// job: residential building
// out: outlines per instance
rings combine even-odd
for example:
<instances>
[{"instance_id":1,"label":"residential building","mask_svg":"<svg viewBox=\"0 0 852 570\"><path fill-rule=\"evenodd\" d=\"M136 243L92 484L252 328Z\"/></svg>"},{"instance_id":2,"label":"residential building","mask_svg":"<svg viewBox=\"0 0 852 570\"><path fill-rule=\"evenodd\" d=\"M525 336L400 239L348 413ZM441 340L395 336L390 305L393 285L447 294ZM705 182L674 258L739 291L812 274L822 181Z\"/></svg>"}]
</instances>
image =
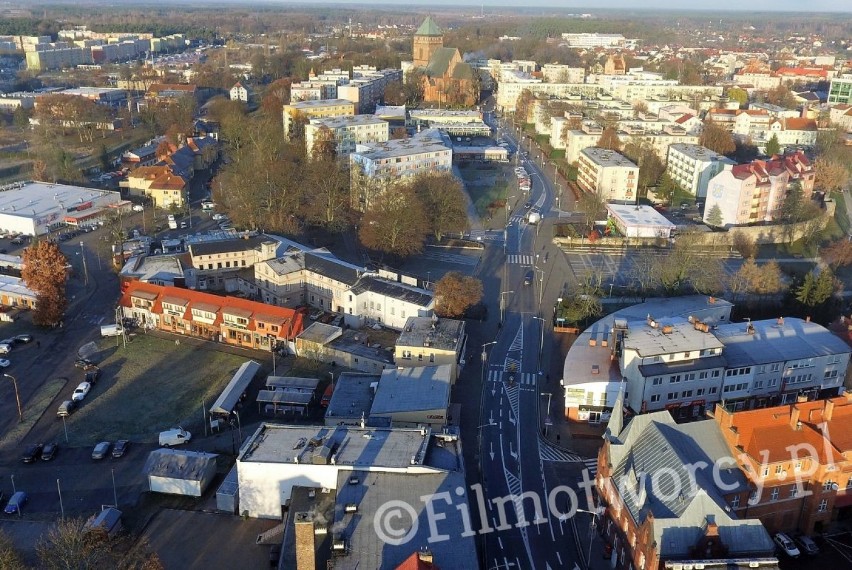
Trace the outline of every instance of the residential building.
<instances>
[{"instance_id":1,"label":"residential building","mask_svg":"<svg viewBox=\"0 0 852 570\"><path fill-rule=\"evenodd\" d=\"M124 317L136 319L140 326L172 333L215 341L246 348L269 351L277 344L293 341L303 328L303 314L297 310L269 305L236 297L222 296L181 288L160 286L139 281L128 282L119 303Z\"/></svg>"},{"instance_id":2,"label":"residential building","mask_svg":"<svg viewBox=\"0 0 852 570\"><path fill-rule=\"evenodd\" d=\"M207 289L212 290L224 289L233 292L240 288L235 278L240 271L253 274L255 265L275 258L278 241L263 235L235 239L206 241L188 244L188 251L192 266L195 270L197 288L203 290Z\"/></svg>"},{"instance_id":3,"label":"residential building","mask_svg":"<svg viewBox=\"0 0 852 570\"><path fill-rule=\"evenodd\" d=\"M435 430L440 429L447 425L450 393L453 382L451 365L439 365L412 367L400 367L392 368L382 371L370 410L369 425L379 427L419 428L425 426Z\"/></svg>"},{"instance_id":4,"label":"residential building","mask_svg":"<svg viewBox=\"0 0 852 570\"><path fill-rule=\"evenodd\" d=\"M344 330L339 326L315 322L296 337L295 352L299 356L323 363L341 366L366 373L375 374L394 367L392 350L393 341L386 338L385 345L372 339L368 333L355 330Z\"/></svg>"},{"instance_id":5,"label":"residential building","mask_svg":"<svg viewBox=\"0 0 852 570\"><path fill-rule=\"evenodd\" d=\"M311 118L323 118L332 117L351 116L356 114L354 102L342 99L331 99L329 100L316 100L300 101L283 106L283 117L284 135L289 138L295 120L307 122Z\"/></svg>"},{"instance_id":6,"label":"residential building","mask_svg":"<svg viewBox=\"0 0 852 570\"><path fill-rule=\"evenodd\" d=\"M806 148L811 149L816 145L818 132L816 120L807 118L789 118L784 117L772 120L766 131L759 132L752 134L752 141L760 148L765 149L766 144L774 135L777 139L782 151Z\"/></svg>"},{"instance_id":7,"label":"residential building","mask_svg":"<svg viewBox=\"0 0 852 570\"><path fill-rule=\"evenodd\" d=\"M717 405L712 415L729 448L729 452L751 484L750 496L730 505L734 513L757 517L770 531L800 532L808 535L825 531L829 524L852 505L852 462L849 458L852 445L849 436L852 431L852 395L847 394L823 400L794 402L778 407L738 411L729 405Z\"/></svg>"},{"instance_id":8,"label":"residential building","mask_svg":"<svg viewBox=\"0 0 852 570\"><path fill-rule=\"evenodd\" d=\"M618 47L623 47L626 40L624 36L620 34L588 33L563 33L561 36L568 46L574 48L592 48L601 47L605 48Z\"/></svg>"},{"instance_id":9,"label":"residential building","mask_svg":"<svg viewBox=\"0 0 852 570\"><path fill-rule=\"evenodd\" d=\"M595 193L606 201L635 202L637 198L639 167L634 163L618 152L596 147L581 150L579 160L577 181L580 188L586 192Z\"/></svg>"},{"instance_id":10,"label":"residential building","mask_svg":"<svg viewBox=\"0 0 852 570\"><path fill-rule=\"evenodd\" d=\"M402 329L410 316L431 316L434 304L432 292L416 286L416 280L391 274L379 274L338 259L326 250L293 250L280 257L255 264L254 282L257 286L259 297L267 303L286 306L307 305L343 315L346 325L355 328L376 323L398 330Z\"/></svg>"},{"instance_id":11,"label":"residential building","mask_svg":"<svg viewBox=\"0 0 852 570\"><path fill-rule=\"evenodd\" d=\"M352 207L358 211L363 212L369 210L373 198L384 190L384 184L426 173L451 171L452 165L452 146L447 136L433 128L419 132L411 138L356 146L356 150L349 155L352 181Z\"/></svg>"},{"instance_id":12,"label":"residential building","mask_svg":"<svg viewBox=\"0 0 852 570\"><path fill-rule=\"evenodd\" d=\"M669 146L666 164L666 173L682 188L697 198L706 198L709 181L724 168L725 164L733 166L735 162L702 146L678 143Z\"/></svg>"},{"instance_id":13,"label":"residential building","mask_svg":"<svg viewBox=\"0 0 852 570\"><path fill-rule=\"evenodd\" d=\"M153 102L172 103L184 97L195 97L197 89L195 85L189 84L174 84L154 83L149 86L145 95L146 99Z\"/></svg>"},{"instance_id":14,"label":"residential building","mask_svg":"<svg viewBox=\"0 0 852 570\"><path fill-rule=\"evenodd\" d=\"M147 250L142 250L138 254L130 256L119 272L119 281L123 292L130 281L139 281L164 286L171 286L196 288L195 271L191 265L191 261L186 254L173 254L149 255L150 243Z\"/></svg>"},{"instance_id":15,"label":"residential building","mask_svg":"<svg viewBox=\"0 0 852 570\"><path fill-rule=\"evenodd\" d=\"M359 72L353 72L354 76L352 80L337 86L337 97L354 102L355 112L359 114L374 112L378 103L384 99L385 88L392 82L401 82L403 78L403 73L401 69L387 69L378 71L373 68Z\"/></svg>"},{"instance_id":16,"label":"residential building","mask_svg":"<svg viewBox=\"0 0 852 570\"><path fill-rule=\"evenodd\" d=\"M0 230L34 236L44 235L53 229L64 225L73 218L75 224L82 220L82 226L107 217L112 213L122 209L129 211L130 203L122 200L119 192L67 185L32 181L9 184L4 191L0 192Z\"/></svg>"},{"instance_id":17,"label":"residential building","mask_svg":"<svg viewBox=\"0 0 852 570\"><path fill-rule=\"evenodd\" d=\"M770 222L778 218L790 182L790 174L781 160L756 160L749 163L732 166L728 165L709 181L704 212L704 220L707 224L712 212L721 211L721 226L727 227L758 222Z\"/></svg>"},{"instance_id":18,"label":"residential building","mask_svg":"<svg viewBox=\"0 0 852 570\"><path fill-rule=\"evenodd\" d=\"M33 92L16 92L10 93L0 94L0 111L7 112L14 112L17 108L28 109L34 109L37 94Z\"/></svg>"},{"instance_id":19,"label":"residential building","mask_svg":"<svg viewBox=\"0 0 852 570\"><path fill-rule=\"evenodd\" d=\"M68 42L56 42L45 44L38 44L29 49L25 47L25 57L28 70L37 71L43 71L73 67L93 63L91 47L78 46Z\"/></svg>"},{"instance_id":20,"label":"residential building","mask_svg":"<svg viewBox=\"0 0 852 570\"><path fill-rule=\"evenodd\" d=\"M566 161L570 164L578 163L583 150L594 147L600 139L603 132L603 127L596 123L586 121L581 124L581 129L571 129L566 131L565 135Z\"/></svg>"},{"instance_id":21,"label":"residential building","mask_svg":"<svg viewBox=\"0 0 852 570\"><path fill-rule=\"evenodd\" d=\"M736 110L715 108L708 111L707 118L728 131L738 140L743 142L747 140L761 138L764 133L768 132L773 121L772 117L765 109L740 109Z\"/></svg>"},{"instance_id":22,"label":"residential building","mask_svg":"<svg viewBox=\"0 0 852 570\"><path fill-rule=\"evenodd\" d=\"M27 309L34 309L37 303L37 293L27 286L23 279L15 275L0 273L0 306Z\"/></svg>"},{"instance_id":23,"label":"residential building","mask_svg":"<svg viewBox=\"0 0 852 570\"><path fill-rule=\"evenodd\" d=\"M662 568L675 561L682 567L703 568L703 561L717 562L726 561L725 568L760 567L765 562L774 570L779 562L774 557L775 544L764 526L748 511L748 519L732 512L729 504L749 496L749 484L741 471L731 462L728 447L711 419L678 425L666 411L632 417L625 427L620 396L610 420L598 458L596 486L604 510L603 533L612 550L612 567L620 570L634 568L646 570Z\"/></svg>"},{"instance_id":24,"label":"residential building","mask_svg":"<svg viewBox=\"0 0 852 570\"><path fill-rule=\"evenodd\" d=\"M130 195L144 197L150 200L155 207L166 209L173 207L180 208L185 207L187 196L187 180L180 176L173 173L171 167L164 165L142 166L132 170L120 184L122 188L126 188Z\"/></svg>"},{"instance_id":25,"label":"residential building","mask_svg":"<svg viewBox=\"0 0 852 570\"><path fill-rule=\"evenodd\" d=\"M843 104L852 105L852 74L844 74L831 79L827 102L830 104Z\"/></svg>"},{"instance_id":26,"label":"residential building","mask_svg":"<svg viewBox=\"0 0 852 570\"><path fill-rule=\"evenodd\" d=\"M477 110L426 109L412 109L409 113L409 124L419 129L424 128L431 128L440 130L454 136L491 136L491 129L482 119L482 113Z\"/></svg>"},{"instance_id":27,"label":"residential building","mask_svg":"<svg viewBox=\"0 0 852 570\"><path fill-rule=\"evenodd\" d=\"M231 88L229 93L229 97L231 101L240 101L248 103L253 94L252 90L251 90L240 82L236 82Z\"/></svg>"},{"instance_id":28,"label":"residential building","mask_svg":"<svg viewBox=\"0 0 852 570\"><path fill-rule=\"evenodd\" d=\"M464 321L444 318L409 316L395 344L394 359L400 366L416 367L421 366L449 365L451 382L455 382L463 362L467 340Z\"/></svg>"},{"instance_id":29,"label":"residential building","mask_svg":"<svg viewBox=\"0 0 852 570\"><path fill-rule=\"evenodd\" d=\"M149 166L154 164L158 161L157 154L157 149L161 143L165 140L165 137L156 137L147 144L143 146L124 152L121 159L123 166L133 169L142 166Z\"/></svg>"},{"instance_id":30,"label":"residential building","mask_svg":"<svg viewBox=\"0 0 852 570\"><path fill-rule=\"evenodd\" d=\"M585 68L581 67L572 67L567 65L557 64L546 64L541 67L541 72L545 82L548 83L583 83L585 79Z\"/></svg>"},{"instance_id":31,"label":"residential building","mask_svg":"<svg viewBox=\"0 0 852 570\"><path fill-rule=\"evenodd\" d=\"M829 108L829 119L831 123L841 128L847 132L852 132L852 104L837 104ZM0 99L0 107L2 107L2 99Z\"/></svg>"},{"instance_id":32,"label":"residential building","mask_svg":"<svg viewBox=\"0 0 852 570\"><path fill-rule=\"evenodd\" d=\"M311 156L314 151L314 146L324 132L328 132L331 137L336 141L336 152L338 157L345 156L355 151L357 145L366 145L385 142L389 139L389 123L372 115L355 115L349 116L322 118L312 118L305 126L305 140L307 155Z\"/></svg>"}]
</instances>

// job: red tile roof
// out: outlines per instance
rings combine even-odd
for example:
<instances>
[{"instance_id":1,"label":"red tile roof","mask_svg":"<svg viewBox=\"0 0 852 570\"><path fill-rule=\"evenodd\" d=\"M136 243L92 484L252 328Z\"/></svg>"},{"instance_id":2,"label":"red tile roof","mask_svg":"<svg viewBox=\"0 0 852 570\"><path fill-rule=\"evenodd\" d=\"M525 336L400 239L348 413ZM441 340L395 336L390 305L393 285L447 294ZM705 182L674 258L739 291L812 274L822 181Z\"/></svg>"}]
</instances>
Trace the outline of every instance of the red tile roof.
<instances>
[{"instance_id":1,"label":"red tile roof","mask_svg":"<svg viewBox=\"0 0 852 570\"><path fill-rule=\"evenodd\" d=\"M219 307L215 324L222 324L222 312L236 312L247 315L249 319L248 329L254 331L256 326L255 318L265 323L275 323L274 318L281 325L277 335L280 338L292 339L302 331L304 320L302 311L289 308L270 305L237 297L221 296L188 289L156 285L139 281L127 282L127 287L120 300L120 305L124 307L132 307L131 297L137 292L142 291L153 293L157 295L157 299L152 309L153 313L162 314L162 302L164 298L170 298L188 301L183 319L188 321L193 319L191 309L197 304L206 310L207 306L212 305Z\"/></svg>"},{"instance_id":2,"label":"red tile roof","mask_svg":"<svg viewBox=\"0 0 852 570\"><path fill-rule=\"evenodd\" d=\"M784 118L784 126L785 130L799 130L816 131L817 129L816 121L814 119L800 118Z\"/></svg>"},{"instance_id":3,"label":"red tile roof","mask_svg":"<svg viewBox=\"0 0 852 570\"><path fill-rule=\"evenodd\" d=\"M400 565L396 567L396 570L439 570L439 568L431 562L422 561L418 552L414 552L404 561Z\"/></svg>"}]
</instances>

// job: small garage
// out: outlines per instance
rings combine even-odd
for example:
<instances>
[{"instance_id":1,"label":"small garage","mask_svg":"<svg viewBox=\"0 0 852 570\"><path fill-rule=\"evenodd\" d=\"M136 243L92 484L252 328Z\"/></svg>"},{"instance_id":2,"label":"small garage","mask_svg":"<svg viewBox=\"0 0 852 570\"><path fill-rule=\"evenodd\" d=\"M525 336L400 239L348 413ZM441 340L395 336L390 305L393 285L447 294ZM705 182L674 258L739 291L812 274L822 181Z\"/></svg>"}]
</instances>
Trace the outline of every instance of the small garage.
<instances>
[{"instance_id":1,"label":"small garage","mask_svg":"<svg viewBox=\"0 0 852 570\"><path fill-rule=\"evenodd\" d=\"M619 204L606 204L609 218L614 224L619 233L623 236L630 238L670 238L676 226L664 216L650 206L645 205Z\"/></svg>"},{"instance_id":2,"label":"small garage","mask_svg":"<svg viewBox=\"0 0 852 570\"><path fill-rule=\"evenodd\" d=\"M158 449L150 453L143 470L144 475L148 478L150 492L155 492L188 496L200 497L212 481L216 473L216 454L202 452L167 449Z\"/></svg>"}]
</instances>

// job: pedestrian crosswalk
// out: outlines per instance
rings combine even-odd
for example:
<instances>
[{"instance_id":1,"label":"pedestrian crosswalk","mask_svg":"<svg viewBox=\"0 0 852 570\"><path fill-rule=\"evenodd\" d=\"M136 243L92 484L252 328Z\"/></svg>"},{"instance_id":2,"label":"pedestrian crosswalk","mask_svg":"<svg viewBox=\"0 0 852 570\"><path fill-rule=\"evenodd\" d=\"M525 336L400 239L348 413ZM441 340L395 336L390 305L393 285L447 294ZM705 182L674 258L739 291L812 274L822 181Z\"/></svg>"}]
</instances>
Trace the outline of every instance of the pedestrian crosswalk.
<instances>
[{"instance_id":1,"label":"pedestrian crosswalk","mask_svg":"<svg viewBox=\"0 0 852 570\"><path fill-rule=\"evenodd\" d=\"M589 472L590 478L595 478L597 471L597 458L590 458L583 460L585 467Z\"/></svg>"},{"instance_id":2,"label":"pedestrian crosswalk","mask_svg":"<svg viewBox=\"0 0 852 570\"><path fill-rule=\"evenodd\" d=\"M519 223L523 221L525 217L524 214L517 213L519 214L513 214L510 218L510 223Z\"/></svg>"},{"instance_id":3,"label":"pedestrian crosswalk","mask_svg":"<svg viewBox=\"0 0 852 570\"><path fill-rule=\"evenodd\" d=\"M568 452L544 443L540 443L540 455L543 461L550 461L576 462L581 461L581 457L575 453Z\"/></svg>"},{"instance_id":4,"label":"pedestrian crosswalk","mask_svg":"<svg viewBox=\"0 0 852 570\"><path fill-rule=\"evenodd\" d=\"M528 265L532 265L534 260L533 255L527 254L509 254L507 257L507 262L511 264Z\"/></svg>"},{"instance_id":5,"label":"pedestrian crosswalk","mask_svg":"<svg viewBox=\"0 0 852 570\"><path fill-rule=\"evenodd\" d=\"M513 378L516 385L525 386L535 386L537 382L537 374L531 373L511 372L507 369L506 371L496 370L490 370L488 374L488 382L493 383L497 383L504 382L509 383L510 378Z\"/></svg>"}]
</instances>

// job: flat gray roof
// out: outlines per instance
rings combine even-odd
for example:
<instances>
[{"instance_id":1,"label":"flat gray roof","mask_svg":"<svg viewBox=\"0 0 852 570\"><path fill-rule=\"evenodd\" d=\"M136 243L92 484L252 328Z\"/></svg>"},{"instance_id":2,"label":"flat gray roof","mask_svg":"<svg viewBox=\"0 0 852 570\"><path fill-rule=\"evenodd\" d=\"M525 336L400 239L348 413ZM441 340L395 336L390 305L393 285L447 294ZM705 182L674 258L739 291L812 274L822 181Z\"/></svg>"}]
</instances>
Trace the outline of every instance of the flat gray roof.
<instances>
[{"instance_id":1,"label":"flat gray roof","mask_svg":"<svg viewBox=\"0 0 852 570\"><path fill-rule=\"evenodd\" d=\"M337 496L331 533L345 541L346 549L344 556L332 556L330 568L338 570L394 569L418 551L421 546L428 545L437 567L449 569L473 569L479 567L473 533L465 534L466 523L460 512L469 501L468 493L458 496L456 490L466 491L464 475L460 472L424 474L387 473L362 471L347 472L338 473ZM373 522L380 509L391 500L403 501L413 508L420 523L410 541L400 545L387 544L376 531ZM426 504L422 498L445 492L450 493L452 505L446 505L438 501L434 502L435 512L446 513L446 518L436 522L439 533L453 537L448 540L428 542L431 530L426 521ZM397 524L412 526L408 516L404 514ZM346 505L356 505L356 512L346 513ZM352 476L359 478L357 484L348 484Z\"/></svg>"},{"instance_id":2,"label":"flat gray roof","mask_svg":"<svg viewBox=\"0 0 852 570\"><path fill-rule=\"evenodd\" d=\"M674 150L694 159L710 161L713 160L734 164L734 161L707 148L701 145L685 143L674 143L669 146L670 151Z\"/></svg>"},{"instance_id":3,"label":"flat gray roof","mask_svg":"<svg viewBox=\"0 0 852 570\"><path fill-rule=\"evenodd\" d=\"M400 157L432 152L452 152L450 147L438 131L434 129L427 129L407 139L391 140L378 143L369 143L357 146L354 155L360 155L373 160Z\"/></svg>"},{"instance_id":4,"label":"flat gray roof","mask_svg":"<svg viewBox=\"0 0 852 570\"><path fill-rule=\"evenodd\" d=\"M680 317L662 319L656 323L656 329L646 322L628 321L628 333L623 342L624 350L635 350L642 357L669 354L680 352L693 352L711 348L722 349L724 345L712 334L699 331L695 329L693 324Z\"/></svg>"},{"instance_id":5,"label":"flat gray roof","mask_svg":"<svg viewBox=\"0 0 852 570\"><path fill-rule=\"evenodd\" d=\"M291 377L273 376L267 376L266 385L270 390L283 389L312 392L316 390L320 380L316 378L306 377Z\"/></svg>"},{"instance_id":6,"label":"flat gray roof","mask_svg":"<svg viewBox=\"0 0 852 570\"><path fill-rule=\"evenodd\" d=\"M53 221L61 222L68 209L105 197L112 198L107 202L114 203L121 201L119 192L108 191L69 185L30 181L20 184L17 188L0 191L0 214L30 218L38 218L61 211L61 217Z\"/></svg>"},{"instance_id":7,"label":"flat gray roof","mask_svg":"<svg viewBox=\"0 0 852 570\"><path fill-rule=\"evenodd\" d=\"M310 125L322 125L331 128L344 128L348 126L354 126L372 124L381 124L388 125L387 121L382 120L374 115L350 115L352 116L329 117L324 117L310 118Z\"/></svg>"},{"instance_id":8,"label":"flat gray roof","mask_svg":"<svg viewBox=\"0 0 852 570\"><path fill-rule=\"evenodd\" d=\"M784 318L781 325L776 319L751 321L755 334L747 334L747 323L730 323L718 326L713 332L725 348L723 353L730 367L779 362L838 354L850 354L852 348L827 329L816 323L796 318Z\"/></svg>"},{"instance_id":9,"label":"flat gray roof","mask_svg":"<svg viewBox=\"0 0 852 570\"><path fill-rule=\"evenodd\" d=\"M451 381L451 365L444 365L402 368L383 370L370 413L374 416L384 414L389 414L413 411L422 411L438 409L446 409L448 405Z\"/></svg>"},{"instance_id":10,"label":"flat gray roof","mask_svg":"<svg viewBox=\"0 0 852 570\"><path fill-rule=\"evenodd\" d=\"M328 347L341 352L365 357L372 360L390 365L394 365L394 359L393 346L384 347L386 346L375 347L364 344L362 339L364 334L354 330L349 329L344 331L342 335L328 343Z\"/></svg>"},{"instance_id":11,"label":"flat gray roof","mask_svg":"<svg viewBox=\"0 0 852 570\"><path fill-rule=\"evenodd\" d=\"M638 166L619 152L597 147L589 147L580 152L587 156L591 161L600 166L605 167L613 167L618 166L638 168Z\"/></svg>"},{"instance_id":12,"label":"flat gray roof","mask_svg":"<svg viewBox=\"0 0 852 570\"><path fill-rule=\"evenodd\" d=\"M215 462L217 455L210 453L184 450L162 449L156 449L150 453L143 469L143 473L147 476L152 476L194 481L201 481L210 462Z\"/></svg>"},{"instance_id":13,"label":"flat gray roof","mask_svg":"<svg viewBox=\"0 0 852 570\"><path fill-rule=\"evenodd\" d=\"M298 339L323 345L328 343L339 337L342 333L342 328L340 327L318 322L313 322L297 336Z\"/></svg>"},{"instance_id":14,"label":"flat gray roof","mask_svg":"<svg viewBox=\"0 0 852 570\"><path fill-rule=\"evenodd\" d=\"M443 318L423 317L412 316L407 318L404 328L397 340L396 347L432 347L443 350L455 350L463 338L465 326L464 321Z\"/></svg>"},{"instance_id":15,"label":"flat gray roof","mask_svg":"<svg viewBox=\"0 0 852 570\"><path fill-rule=\"evenodd\" d=\"M317 527L330 528L333 521L337 490L328 488L293 486L290 497L290 507L286 516L281 558L277 567L288 569L297 568L295 526L296 521L304 522L311 521ZM331 542L332 534L329 532L324 534L318 534L314 537L318 564L315 568L325 568L331 552Z\"/></svg>"},{"instance_id":16,"label":"flat gray roof","mask_svg":"<svg viewBox=\"0 0 852 570\"><path fill-rule=\"evenodd\" d=\"M238 460L246 462L271 463L311 464L316 455L324 453L330 458L333 454L335 464L366 468L375 467L404 469L410 467L412 458L417 456L421 465L429 444L430 433L427 429L425 436L419 429L377 428L362 428L354 426L336 426L332 428L316 426L286 425L263 423L243 446ZM333 452L323 452L323 447ZM327 464L324 458L322 464Z\"/></svg>"},{"instance_id":17,"label":"flat gray roof","mask_svg":"<svg viewBox=\"0 0 852 570\"><path fill-rule=\"evenodd\" d=\"M342 105L347 104L353 105L353 102L343 99L324 99L320 100L313 100L301 101L291 104L290 107L297 109L307 109Z\"/></svg>"},{"instance_id":18,"label":"flat gray roof","mask_svg":"<svg viewBox=\"0 0 852 570\"><path fill-rule=\"evenodd\" d=\"M370 385L378 384L381 375L375 374L357 374L356 373L343 373L335 380L334 389L325 415L327 422L331 423L348 419L368 418L373 400L373 390Z\"/></svg>"},{"instance_id":19,"label":"flat gray roof","mask_svg":"<svg viewBox=\"0 0 852 570\"><path fill-rule=\"evenodd\" d=\"M627 226L636 226L674 228L676 226L653 207L647 205L617 204L609 203L605 206L611 213L615 217L622 221Z\"/></svg>"}]
</instances>

